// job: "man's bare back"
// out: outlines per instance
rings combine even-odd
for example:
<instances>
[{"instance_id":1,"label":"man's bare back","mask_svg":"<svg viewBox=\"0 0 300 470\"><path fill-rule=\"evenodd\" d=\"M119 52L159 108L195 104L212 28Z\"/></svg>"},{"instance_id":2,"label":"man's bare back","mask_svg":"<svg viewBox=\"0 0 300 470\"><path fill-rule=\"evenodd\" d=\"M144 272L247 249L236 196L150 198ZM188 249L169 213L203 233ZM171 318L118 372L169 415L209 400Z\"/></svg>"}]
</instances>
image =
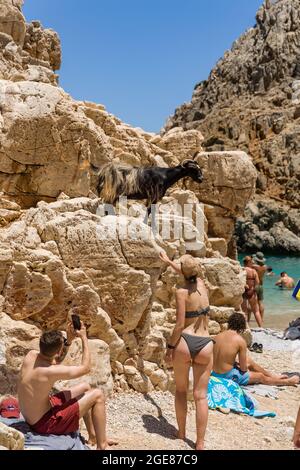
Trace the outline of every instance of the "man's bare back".
<instances>
[{"instance_id":1,"label":"man's bare back","mask_svg":"<svg viewBox=\"0 0 300 470\"><path fill-rule=\"evenodd\" d=\"M49 362L39 357L38 351L30 351L25 358L20 373L18 385L18 397L22 414L27 422L31 425L35 425L46 412L50 410L51 406L49 399L49 395L56 379L52 380L52 382L48 372Z\"/></svg>"},{"instance_id":2,"label":"man's bare back","mask_svg":"<svg viewBox=\"0 0 300 470\"><path fill-rule=\"evenodd\" d=\"M83 353L82 354L82 364L78 366L67 366L60 364L64 348L63 343L63 337L59 335L60 344L56 354L48 357L37 351L30 351L25 358L20 372L18 384L18 397L21 411L26 421L32 426L38 422L52 407L50 401L49 396L55 382L59 380L69 380L81 377L89 372L90 364L90 356L85 328L83 324L81 330L76 333L82 340ZM69 325L68 330L68 336L71 342L76 335Z\"/></svg>"},{"instance_id":3,"label":"man's bare back","mask_svg":"<svg viewBox=\"0 0 300 470\"><path fill-rule=\"evenodd\" d=\"M276 286L287 289L293 289L295 286L295 282L293 278L289 277L286 273L282 273L281 276L280 280L276 283Z\"/></svg>"},{"instance_id":4,"label":"man's bare back","mask_svg":"<svg viewBox=\"0 0 300 470\"><path fill-rule=\"evenodd\" d=\"M269 268L265 265L261 266L262 265L253 265L253 267L256 271L258 275L260 281L260 285L263 285L264 281L264 277L268 269Z\"/></svg>"},{"instance_id":5,"label":"man's bare back","mask_svg":"<svg viewBox=\"0 0 300 470\"><path fill-rule=\"evenodd\" d=\"M240 366L242 370L247 370L247 348L245 340L235 331L230 330L221 333L214 338L216 343L214 346L214 350L213 371L218 374L224 374L232 370L237 358L237 355L239 355Z\"/></svg>"}]
</instances>

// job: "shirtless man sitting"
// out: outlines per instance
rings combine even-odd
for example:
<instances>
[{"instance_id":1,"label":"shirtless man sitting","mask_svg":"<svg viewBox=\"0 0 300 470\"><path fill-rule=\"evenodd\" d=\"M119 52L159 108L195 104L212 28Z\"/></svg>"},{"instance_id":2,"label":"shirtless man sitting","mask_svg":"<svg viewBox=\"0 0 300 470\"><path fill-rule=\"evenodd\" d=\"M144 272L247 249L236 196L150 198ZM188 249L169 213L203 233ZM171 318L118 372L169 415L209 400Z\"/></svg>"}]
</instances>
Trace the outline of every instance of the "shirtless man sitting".
<instances>
[{"instance_id":1,"label":"shirtless man sitting","mask_svg":"<svg viewBox=\"0 0 300 470\"><path fill-rule=\"evenodd\" d=\"M244 315L240 313L234 313L229 319L228 326L228 330L221 333L215 337L213 369L212 376L232 380L240 385L257 384L284 386L288 385L293 386L299 384L299 377L295 376L288 378L272 374L259 367L252 361L247 358L247 343L241 335L246 330L246 320Z\"/></svg>"},{"instance_id":2,"label":"shirtless man sitting","mask_svg":"<svg viewBox=\"0 0 300 470\"><path fill-rule=\"evenodd\" d=\"M75 332L72 325L68 325L66 341L60 331L52 331L44 333L40 339L39 351L31 350L25 358L20 373L18 384L18 398L22 414L33 431L39 434L46 434L63 435L78 431L80 418L84 418L89 435L89 443L97 445L97 450L105 450L110 445L117 443L106 438L106 420L105 399L103 393L98 389L91 390L90 386L85 383L75 386L69 390L53 395L49 394L57 380L71 380L84 376L90 372L91 362L86 329L81 322L81 329ZM66 349L77 335L82 341L82 361L80 366L68 366L59 364L66 355Z\"/></svg>"},{"instance_id":3,"label":"shirtless man sitting","mask_svg":"<svg viewBox=\"0 0 300 470\"><path fill-rule=\"evenodd\" d=\"M281 278L275 285L285 289L293 289L295 286L295 282L293 278L289 277L287 273L286 272L282 272L281 274Z\"/></svg>"}]
</instances>

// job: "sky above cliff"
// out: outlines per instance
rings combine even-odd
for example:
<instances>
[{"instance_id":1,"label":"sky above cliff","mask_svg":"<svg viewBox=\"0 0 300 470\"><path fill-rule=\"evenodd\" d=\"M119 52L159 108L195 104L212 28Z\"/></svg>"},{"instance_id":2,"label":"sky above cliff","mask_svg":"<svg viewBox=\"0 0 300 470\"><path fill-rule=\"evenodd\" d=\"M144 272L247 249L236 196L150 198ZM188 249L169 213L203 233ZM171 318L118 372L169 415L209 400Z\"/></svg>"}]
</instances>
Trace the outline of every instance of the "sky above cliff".
<instances>
[{"instance_id":1,"label":"sky above cliff","mask_svg":"<svg viewBox=\"0 0 300 470\"><path fill-rule=\"evenodd\" d=\"M107 110L133 126L143 128L148 131L157 132L164 124L168 116L173 113L176 107L190 100L195 84L208 77L210 71L220 57L244 31L255 24L255 14L263 0L84 0L25 0L24 13L28 21L39 19L44 26L52 28L58 32L62 41L63 55L63 63L60 73L60 85L76 99L92 101L106 105Z\"/></svg>"}]
</instances>

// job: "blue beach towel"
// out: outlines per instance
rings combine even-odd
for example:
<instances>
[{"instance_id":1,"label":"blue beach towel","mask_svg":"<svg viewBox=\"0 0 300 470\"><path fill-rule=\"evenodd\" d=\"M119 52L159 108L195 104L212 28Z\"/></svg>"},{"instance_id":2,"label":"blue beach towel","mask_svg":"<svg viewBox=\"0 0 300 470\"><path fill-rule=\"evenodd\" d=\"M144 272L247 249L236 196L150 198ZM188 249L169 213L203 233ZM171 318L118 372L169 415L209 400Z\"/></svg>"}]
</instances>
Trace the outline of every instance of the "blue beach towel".
<instances>
[{"instance_id":1,"label":"blue beach towel","mask_svg":"<svg viewBox=\"0 0 300 470\"><path fill-rule=\"evenodd\" d=\"M0 417L0 422L19 431L24 434L25 438L25 449L28 450L34 449L54 451L55 450L90 450L83 442L83 440L79 432L72 433L67 435L40 435L35 433L31 431L27 423L22 419L7 419Z\"/></svg>"},{"instance_id":2,"label":"blue beach towel","mask_svg":"<svg viewBox=\"0 0 300 470\"><path fill-rule=\"evenodd\" d=\"M234 412L248 415L256 418L269 417L275 417L277 413L266 411L259 411L257 408L257 402L242 390L240 386L231 380L211 376L208 386L208 405L210 409L227 408Z\"/></svg>"}]
</instances>

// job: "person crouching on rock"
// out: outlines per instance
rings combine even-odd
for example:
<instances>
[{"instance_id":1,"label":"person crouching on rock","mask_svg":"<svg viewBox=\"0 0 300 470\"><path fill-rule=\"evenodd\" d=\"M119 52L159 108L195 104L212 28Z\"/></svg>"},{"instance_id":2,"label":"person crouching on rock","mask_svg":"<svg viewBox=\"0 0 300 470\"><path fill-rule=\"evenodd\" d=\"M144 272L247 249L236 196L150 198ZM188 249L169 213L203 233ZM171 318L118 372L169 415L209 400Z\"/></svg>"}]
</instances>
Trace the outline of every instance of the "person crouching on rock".
<instances>
[{"instance_id":1,"label":"person crouching on rock","mask_svg":"<svg viewBox=\"0 0 300 470\"><path fill-rule=\"evenodd\" d=\"M21 411L25 419L33 431L38 434L49 435L63 435L79 431L79 418L84 418L89 435L89 444L97 444L97 450L103 450L117 442L107 440L106 433L106 420L105 399L103 393L98 389L92 390L88 384L84 383L57 394L49 394L57 380L70 380L78 378L90 372L91 362L87 336L85 327L81 321L81 329L75 332L71 323L67 328L67 340L64 339L62 332L58 331L51 331L43 333L40 339L39 351L31 350L25 358L20 373L18 384L18 395ZM82 361L80 366L68 366L59 364L67 354L67 349L75 337L80 337L82 344Z\"/></svg>"},{"instance_id":2,"label":"person crouching on rock","mask_svg":"<svg viewBox=\"0 0 300 470\"><path fill-rule=\"evenodd\" d=\"M178 428L178 438L184 440L186 436L187 396L189 385L189 371L192 364L194 380L193 390L196 408L196 425L197 433L196 450L203 450L208 417L207 389L213 362L213 340L209 337L208 326L209 315L210 309L208 295L204 282L199 277L199 267L195 259L191 255L186 255L181 258L181 268L170 260L165 253L161 253L160 258L172 267L178 273L184 276L184 287L176 289L176 325L170 338L165 359L167 364L173 364L176 388L175 405Z\"/></svg>"}]
</instances>

